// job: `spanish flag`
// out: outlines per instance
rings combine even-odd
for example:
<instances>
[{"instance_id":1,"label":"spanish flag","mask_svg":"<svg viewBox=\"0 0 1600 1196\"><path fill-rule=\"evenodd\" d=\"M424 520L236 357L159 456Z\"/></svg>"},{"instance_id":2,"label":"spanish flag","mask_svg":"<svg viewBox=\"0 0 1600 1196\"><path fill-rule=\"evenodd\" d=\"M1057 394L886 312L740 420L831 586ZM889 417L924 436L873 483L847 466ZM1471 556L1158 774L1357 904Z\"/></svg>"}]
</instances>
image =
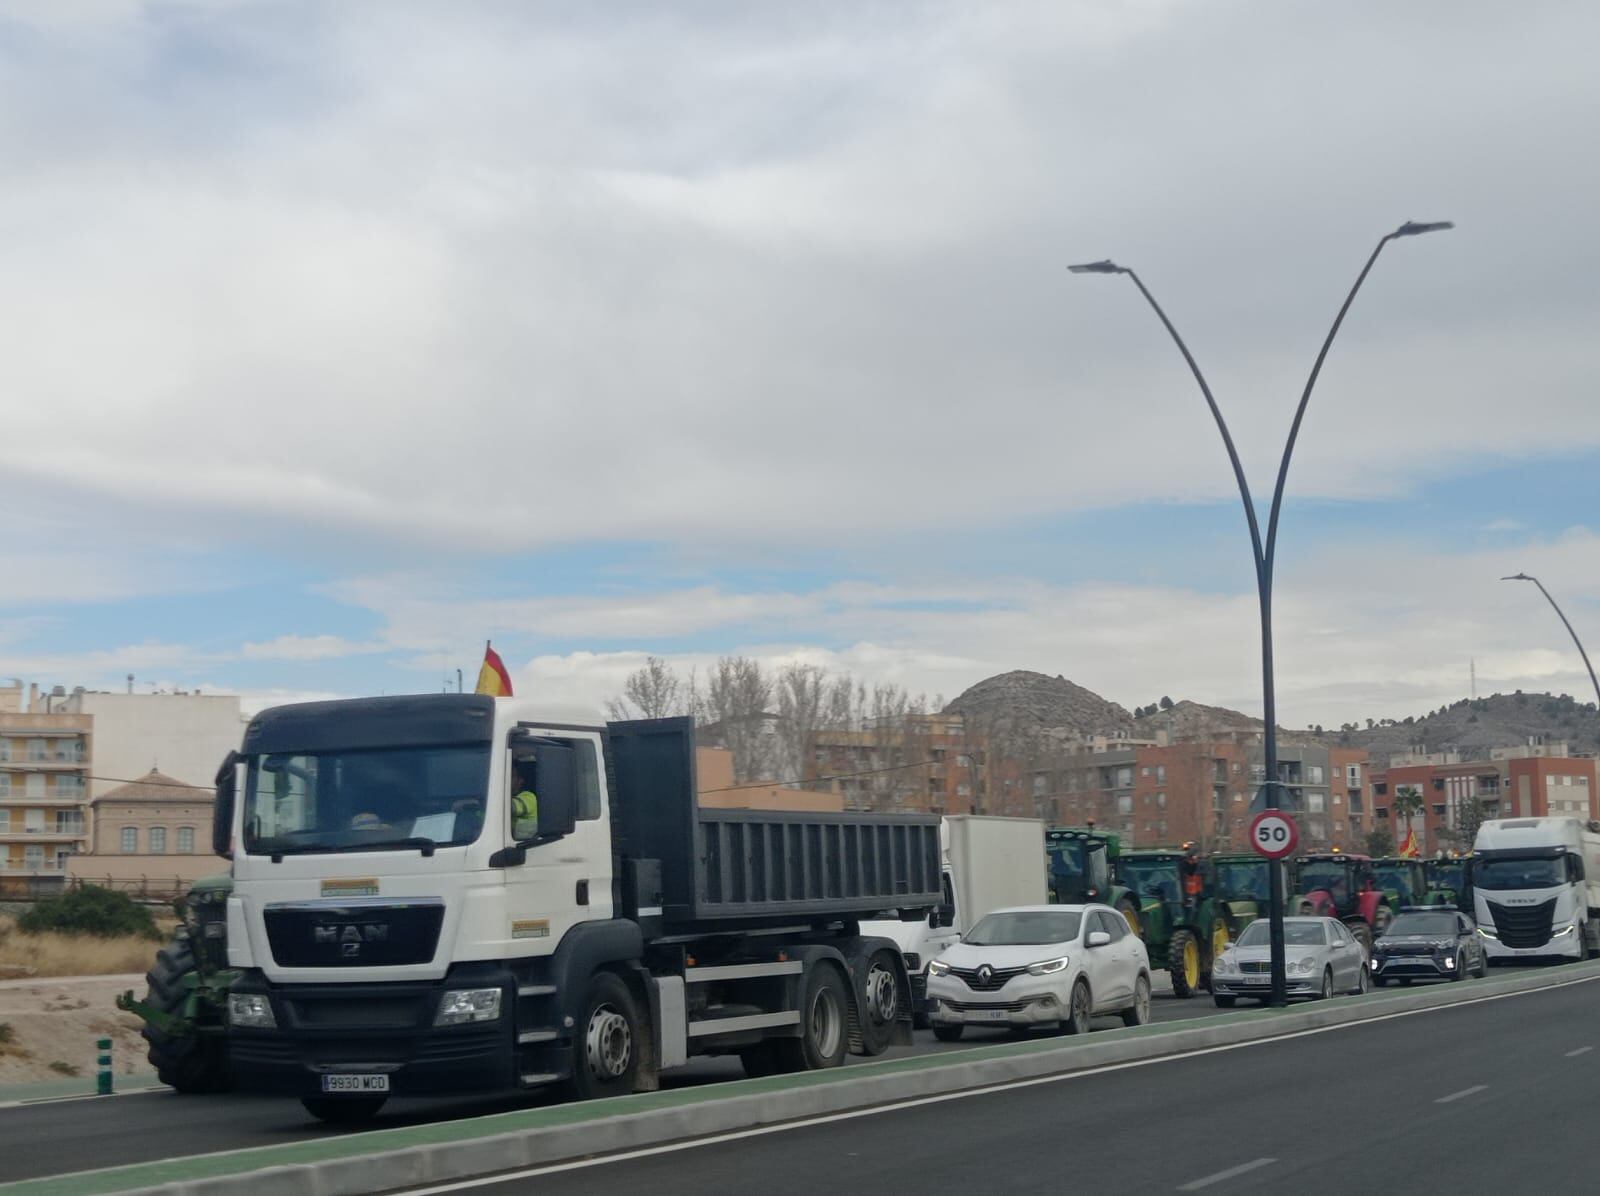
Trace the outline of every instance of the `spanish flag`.
<instances>
[{"instance_id":1,"label":"spanish flag","mask_svg":"<svg viewBox=\"0 0 1600 1196\"><path fill-rule=\"evenodd\" d=\"M1414 829L1408 829L1406 836L1399 848L1398 855L1404 858L1415 858L1419 856L1420 852Z\"/></svg>"},{"instance_id":2,"label":"spanish flag","mask_svg":"<svg viewBox=\"0 0 1600 1196\"><path fill-rule=\"evenodd\" d=\"M485 656L476 685L475 694L508 697L513 695L512 683L507 670L499 656L486 641Z\"/></svg>"}]
</instances>

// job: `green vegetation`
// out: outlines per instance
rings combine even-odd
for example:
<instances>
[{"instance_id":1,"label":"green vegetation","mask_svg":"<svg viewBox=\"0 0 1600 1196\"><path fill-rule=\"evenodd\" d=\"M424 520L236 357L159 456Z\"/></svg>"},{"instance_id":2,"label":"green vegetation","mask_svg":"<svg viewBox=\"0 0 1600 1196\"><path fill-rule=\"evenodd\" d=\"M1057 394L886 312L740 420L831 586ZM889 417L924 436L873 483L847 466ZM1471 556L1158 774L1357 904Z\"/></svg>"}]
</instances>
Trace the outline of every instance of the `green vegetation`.
<instances>
[{"instance_id":1,"label":"green vegetation","mask_svg":"<svg viewBox=\"0 0 1600 1196\"><path fill-rule=\"evenodd\" d=\"M158 942L161 937L150 911L126 895L95 886L87 885L61 895L41 900L18 919L17 928L25 934L53 933L111 938L134 936Z\"/></svg>"}]
</instances>

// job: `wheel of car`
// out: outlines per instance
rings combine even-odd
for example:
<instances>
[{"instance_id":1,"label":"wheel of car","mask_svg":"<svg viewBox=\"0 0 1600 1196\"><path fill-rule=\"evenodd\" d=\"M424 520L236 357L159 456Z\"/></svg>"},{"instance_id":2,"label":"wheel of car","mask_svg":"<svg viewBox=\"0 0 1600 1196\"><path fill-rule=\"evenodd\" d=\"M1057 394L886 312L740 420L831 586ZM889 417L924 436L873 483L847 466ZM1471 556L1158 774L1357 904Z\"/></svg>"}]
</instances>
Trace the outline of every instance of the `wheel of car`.
<instances>
[{"instance_id":1,"label":"wheel of car","mask_svg":"<svg viewBox=\"0 0 1600 1196\"><path fill-rule=\"evenodd\" d=\"M1456 966L1450 977L1451 982L1458 982L1464 978L1466 971L1466 964L1464 956L1458 954L1456 958Z\"/></svg>"},{"instance_id":2,"label":"wheel of car","mask_svg":"<svg viewBox=\"0 0 1600 1196\"><path fill-rule=\"evenodd\" d=\"M1355 990L1356 995L1360 995L1368 993L1370 985L1370 976L1369 971L1366 965L1362 965L1359 970L1358 977L1358 984Z\"/></svg>"},{"instance_id":3,"label":"wheel of car","mask_svg":"<svg viewBox=\"0 0 1600 1196\"><path fill-rule=\"evenodd\" d=\"M1090 1030L1091 998L1088 983L1081 978L1075 982L1070 997L1069 1014L1063 1025L1067 1033L1075 1035L1087 1034Z\"/></svg>"},{"instance_id":4,"label":"wheel of car","mask_svg":"<svg viewBox=\"0 0 1600 1196\"><path fill-rule=\"evenodd\" d=\"M1476 978L1486 978L1488 971L1488 963L1486 953L1480 950L1475 971Z\"/></svg>"},{"instance_id":5,"label":"wheel of car","mask_svg":"<svg viewBox=\"0 0 1600 1196\"><path fill-rule=\"evenodd\" d=\"M1122 1018L1125 1025L1131 1027L1148 1024L1150 1020L1151 1004L1151 995L1150 982L1147 976L1139 975L1135 985L1133 1005L1122 1013Z\"/></svg>"},{"instance_id":6,"label":"wheel of car","mask_svg":"<svg viewBox=\"0 0 1600 1196\"><path fill-rule=\"evenodd\" d=\"M1319 993L1315 997L1319 1000L1329 1000L1334 994L1333 976L1331 968L1325 968Z\"/></svg>"}]
</instances>

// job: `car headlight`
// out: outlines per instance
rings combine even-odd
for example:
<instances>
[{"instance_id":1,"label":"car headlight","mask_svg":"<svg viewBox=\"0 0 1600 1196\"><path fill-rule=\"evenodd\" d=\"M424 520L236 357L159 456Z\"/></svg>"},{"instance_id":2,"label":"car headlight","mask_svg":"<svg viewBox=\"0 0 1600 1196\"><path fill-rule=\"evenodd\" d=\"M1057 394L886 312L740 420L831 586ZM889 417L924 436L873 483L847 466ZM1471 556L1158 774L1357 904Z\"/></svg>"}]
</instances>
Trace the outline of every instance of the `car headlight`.
<instances>
[{"instance_id":1,"label":"car headlight","mask_svg":"<svg viewBox=\"0 0 1600 1196\"><path fill-rule=\"evenodd\" d=\"M1477 928L1477 933L1484 938L1494 940L1498 940L1498 935L1494 929L1479 925Z\"/></svg>"},{"instance_id":2,"label":"car headlight","mask_svg":"<svg viewBox=\"0 0 1600 1196\"><path fill-rule=\"evenodd\" d=\"M1058 973L1066 969L1070 961L1069 957L1061 957L1032 964L1027 967L1027 971L1030 975L1043 976Z\"/></svg>"},{"instance_id":3,"label":"car headlight","mask_svg":"<svg viewBox=\"0 0 1600 1196\"><path fill-rule=\"evenodd\" d=\"M928 974L930 977L946 975L951 970L950 965L940 960L936 959L929 962L928 969Z\"/></svg>"},{"instance_id":4,"label":"car headlight","mask_svg":"<svg viewBox=\"0 0 1600 1196\"><path fill-rule=\"evenodd\" d=\"M1294 964L1291 970L1301 973L1309 973L1314 970L1317 961L1312 957L1306 957Z\"/></svg>"},{"instance_id":5,"label":"car headlight","mask_svg":"<svg viewBox=\"0 0 1600 1196\"><path fill-rule=\"evenodd\" d=\"M446 992L442 997L434 1022L435 1027L497 1020L500 1015L501 989L497 987Z\"/></svg>"},{"instance_id":6,"label":"car headlight","mask_svg":"<svg viewBox=\"0 0 1600 1196\"><path fill-rule=\"evenodd\" d=\"M1448 970L1453 970L1456 962L1453 955L1447 955L1442 962L1443 966Z\"/></svg>"},{"instance_id":7,"label":"car headlight","mask_svg":"<svg viewBox=\"0 0 1600 1196\"><path fill-rule=\"evenodd\" d=\"M276 1029L276 1021L269 998L265 995L229 993L228 1001L229 1021L232 1026L271 1029Z\"/></svg>"},{"instance_id":8,"label":"car headlight","mask_svg":"<svg viewBox=\"0 0 1600 1196\"><path fill-rule=\"evenodd\" d=\"M1234 961L1230 955L1226 953L1216 958L1213 971L1220 973L1230 973L1236 970L1236 966Z\"/></svg>"}]
</instances>

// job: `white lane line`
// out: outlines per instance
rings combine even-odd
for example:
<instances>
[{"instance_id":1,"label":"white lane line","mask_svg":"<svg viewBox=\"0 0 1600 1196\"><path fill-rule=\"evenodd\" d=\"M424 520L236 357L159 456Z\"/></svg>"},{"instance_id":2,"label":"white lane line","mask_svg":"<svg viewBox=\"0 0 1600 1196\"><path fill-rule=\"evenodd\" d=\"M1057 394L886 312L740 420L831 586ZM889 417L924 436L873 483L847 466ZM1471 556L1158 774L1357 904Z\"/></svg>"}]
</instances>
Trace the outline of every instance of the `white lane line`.
<instances>
[{"instance_id":1,"label":"white lane line","mask_svg":"<svg viewBox=\"0 0 1600 1196\"><path fill-rule=\"evenodd\" d=\"M1197 1191L1223 1181L1231 1179L1277 1162L1274 1158L1263 1157L1179 1186L1178 1191Z\"/></svg>"},{"instance_id":2,"label":"white lane line","mask_svg":"<svg viewBox=\"0 0 1600 1196\"><path fill-rule=\"evenodd\" d=\"M1593 1050L1593 1046L1584 1046L1565 1053L1564 1057L1571 1058L1580 1056Z\"/></svg>"},{"instance_id":3,"label":"white lane line","mask_svg":"<svg viewBox=\"0 0 1600 1196\"><path fill-rule=\"evenodd\" d=\"M81 1094L50 1097L39 1097L0 1101L0 1109L67 1103L79 1101L103 1101L107 1096L116 1097L141 1096L157 1093L170 1093L172 1090L163 1085L120 1090L105 1095L95 1094Z\"/></svg>"},{"instance_id":4,"label":"white lane line","mask_svg":"<svg viewBox=\"0 0 1600 1196\"><path fill-rule=\"evenodd\" d=\"M1450 1103L1457 1100L1486 1090L1488 1086L1479 1084L1436 1099L1435 1103Z\"/></svg>"}]
</instances>

